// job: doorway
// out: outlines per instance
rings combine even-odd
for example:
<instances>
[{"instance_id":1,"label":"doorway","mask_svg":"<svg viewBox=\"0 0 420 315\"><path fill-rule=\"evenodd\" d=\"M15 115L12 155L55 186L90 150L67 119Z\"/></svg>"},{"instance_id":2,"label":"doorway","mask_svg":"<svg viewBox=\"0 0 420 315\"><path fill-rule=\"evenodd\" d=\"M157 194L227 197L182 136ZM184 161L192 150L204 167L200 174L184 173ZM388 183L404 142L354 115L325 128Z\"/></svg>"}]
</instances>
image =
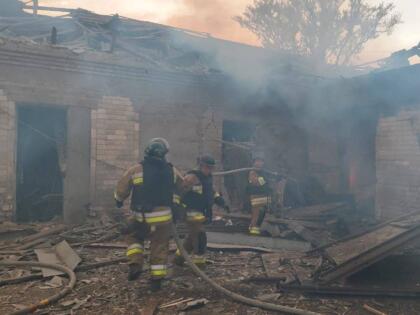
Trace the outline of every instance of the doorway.
<instances>
[{"instance_id":1,"label":"doorway","mask_svg":"<svg viewBox=\"0 0 420 315\"><path fill-rule=\"evenodd\" d=\"M226 120L223 123L223 140L224 142L222 147L223 157L223 165L226 170L250 167L252 163L252 152L248 148L252 147L255 130L255 125L249 122ZM248 179L248 175L246 172L233 175L234 176L226 176L224 181L227 192L229 196L230 203L236 208L242 209L247 206L244 205L245 195L245 190Z\"/></svg>"},{"instance_id":2,"label":"doorway","mask_svg":"<svg viewBox=\"0 0 420 315\"><path fill-rule=\"evenodd\" d=\"M66 166L66 137L67 127L66 110L39 106L30 106L20 105L17 109L18 124L17 131L17 162L16 215L17 221L48 221L57 216L61 216L63 212L63 178Z\"/></svg>"}]
</instances>

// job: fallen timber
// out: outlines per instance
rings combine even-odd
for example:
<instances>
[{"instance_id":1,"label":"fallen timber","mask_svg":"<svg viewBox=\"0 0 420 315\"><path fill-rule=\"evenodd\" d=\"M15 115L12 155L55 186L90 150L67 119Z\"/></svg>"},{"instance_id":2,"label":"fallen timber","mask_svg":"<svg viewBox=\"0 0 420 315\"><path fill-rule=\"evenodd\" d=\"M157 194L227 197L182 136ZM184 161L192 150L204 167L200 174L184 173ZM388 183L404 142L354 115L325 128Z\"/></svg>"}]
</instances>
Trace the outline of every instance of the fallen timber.
<instances>
[{"instance_id":1,"label":"fallen timber","mask_svg":"<svg viewBox=\"0 0 420 315\"><path fill-rule=\"evenodd\" d=\"M303 252L310 249L310 244L306 242L276 238L265 237L255 236L251 236L235 233L208 232L207 233L207 238L208 242L212 243L223 244L236 245L256 247L261 247L276 250L294 250Z\"/></svg>"},{"instance_id":2,"label":"fallen timber","mask_svg":"<svg viewBox=\"0 0 420 315\"><path fill-rule=\"evenodd\" d=\"M334 264L333 268L321 273L317 279L322 283L327 284L339 279L347 277L381 260L414 239L420 236L420 214L414 214L380 225L375 228L360 235L331 244L323 248L323 255Z\"/></svg>"},{"instance_id":3,"label":"fallen timber","mask_svg":"<svg viewBox=\"0 0 420 315\"><path fill-rule=\"evenodd\" d=\"M357 297L368 297L372 298L376 297L399 298L420 298L420 291L418 288L408 289L391 289L372 287L367 287L359 288L361 287L341 286L330 286L308 285L293 285L295 284L285 285L281 284L281 281L277 281L277 285L280 291L289 292L294 292L301 293L309 295L330 296Z\"/></svg>"}]
</instances>

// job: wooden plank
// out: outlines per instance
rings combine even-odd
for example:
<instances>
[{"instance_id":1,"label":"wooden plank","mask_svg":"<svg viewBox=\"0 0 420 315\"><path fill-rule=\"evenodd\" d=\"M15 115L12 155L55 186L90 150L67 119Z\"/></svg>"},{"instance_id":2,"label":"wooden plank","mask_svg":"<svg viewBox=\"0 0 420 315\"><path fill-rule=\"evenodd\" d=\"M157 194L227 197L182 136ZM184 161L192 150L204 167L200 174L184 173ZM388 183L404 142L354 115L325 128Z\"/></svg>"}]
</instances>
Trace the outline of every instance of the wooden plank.
<instances>
[{"instance_id":1,"label":"wooden plank","mask_svg":"<svg viewBox=\"0 0 420 315\"><path fill-rule=\"evenodd\" d=\"M71 13L77 11L76 9L60 8L54 7L40 6L38 5L36 9L38 11L44 11L61 12L66 12ZM35 11L35 7L34 6L26 5L25 4L24 9L27 9Z\"/></svg>"},{"instance_id":2,"label":"wooden plank","mask_svg":"<svg viewBox=\"0 0 420 315\"><path fill-rule=\"evenodd\" d=\"M291 222L296 222L308 228L320 229L324 229L325 228L325 224L323 223L305 220L303 219L283 219L277 218L271 215L267 215L264 221L273 224L281 224L286 225L290 223ZM251 216L247 214L237 213L231 213L222 215L226 218L234 219L247 220L251 221Z\"/></svg>"},{"instance_id":3,"label":"wooden plank","mask_svg":"<svg viewBox=\"0 0 420 315\"><path fill-rule=\"evenodd\" d=\"M345 209L346 204L341 202L335 202L337 203L333 203L317 205L307 207L297 208L292 209L288 210L283 213L285 218L293 219L294 218L300 218L319 217L327 214L338 209Z\"/></svg>"},{"instance_id":4,"label":"wooden plank","mask_svg":"<svg viewBox=\"0 0 420 315\"><path fill-rule=\"evenodd\" d=\"M350 240L345 242L336 244L326 249L326 252L330 258L332 258L337 265L343 264L345 262L353 258L358 256L364 252L381 244L388 240L398 236L407 231L407 229L396 227L391 225L387 225L379 229Z\"/></svg>"},{"instance_id":5,"label":"wooden plank","mask_svg":"<svg viewBox=\"0 0 420 315\"><path fill-rule=\"evenodd\" d=\"M256 247L240 245L223 244L213 243L207 243L207 248L210 250L219 250L246 251L253 251L258 252L271 253L275 251L275 250L260 247Z\"/></svg>"},{"instance_id":6,"label":"wooden plank","mask_svg":"<svg viewBox=\"0 0 420 315\"><path fill-rule=\"evenodd\" d=\"M372 248L369 248L362 252L357 256L352 256L351 260L348 257L339 265L333 269L323 273L320 278L321 281L325 283L329 283L338 279L349 276L383 259L391 254L405 244L419 237L420 237L420 225L411 229L398 234L386 240L381 242ZM351 251L351 246L345 249ZM388 227L392 227L390 224Z\"/></svg>"},{"instance_id":7,"label":"wooden plank","mask_svg":"<svg viewBox=\"0 0 420 315\"><path fill-rule=\"evenodd\" d=\"M313 232L307 229L303 226L295 222L290 222L287 226L297 234L303 238L304 240L309 242L315 246L318 247L328 243L328 240L324 238L321 234Z\"/></svg>"},{"instance_id":8,"label":"wooden plank","mask_svg":"<svg viewBox=\"0 0 420 315\"><path fill-rule=\"evenodd\" d=\"M63 231L68 227L65 226L58 226L45 230L41 231L33 235L23 238L24 239L17 241L20 243L29 243L29 242L55 234L57 234Z\"/></svg>"},{"instance_id":9,"label":"wooden plank","mask_svg":"<svg viewBox=\"0 0 420 315\"><path fill-rule=\"evenodd\" d=\"M211 232L207 232L207 238L208 242L214 243L236 245L241 245L255 247L262 247L264 248L281 250L282 249L286 250L305 251L309 250L311 246L310 244L306 242L276 238L254 236L250 236L242 234L234 233Z\"/></svg>"}]
</instances>

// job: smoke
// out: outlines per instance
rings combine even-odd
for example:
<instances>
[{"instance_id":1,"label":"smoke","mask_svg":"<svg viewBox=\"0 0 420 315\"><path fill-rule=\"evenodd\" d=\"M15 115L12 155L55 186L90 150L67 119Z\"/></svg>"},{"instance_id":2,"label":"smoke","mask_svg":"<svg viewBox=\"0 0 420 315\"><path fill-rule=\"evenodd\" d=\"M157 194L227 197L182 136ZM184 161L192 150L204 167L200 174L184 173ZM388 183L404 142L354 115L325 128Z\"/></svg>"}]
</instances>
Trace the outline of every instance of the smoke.
<instances>
[{"instance_id":1,"label":"smoke","mask_svg":"<svg viewBox=\"0 0 420 315\"><path fill-rule=\"evenodd\" d=\"M229 1L217 0L207 1L209 0L183 0L183 11L168 18L165 22L170 25L202 32L211 33L212 36L253 45L260 45L256 36L249 31L241 27L238 23L233 20L233 16L240 14L251 1L249 0L233 0Z\"/></svg>"}]
</instances>

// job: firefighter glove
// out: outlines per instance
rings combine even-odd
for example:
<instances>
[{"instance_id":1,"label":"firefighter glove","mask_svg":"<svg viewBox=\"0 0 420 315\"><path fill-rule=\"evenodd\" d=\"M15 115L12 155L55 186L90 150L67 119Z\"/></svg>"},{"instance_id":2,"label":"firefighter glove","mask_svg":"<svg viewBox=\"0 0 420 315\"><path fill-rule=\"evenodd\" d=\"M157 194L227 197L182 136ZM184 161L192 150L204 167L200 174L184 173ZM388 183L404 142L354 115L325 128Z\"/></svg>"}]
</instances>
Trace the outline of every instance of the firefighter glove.
<instances>
[{"instance_id":1,"label":"firefighter glove","mask_svg":"<svg viewBox=\"0 0 420 315\"><path fill-rule=\"evenodd\" d=\"M214 203L218 206L222 208L225 207L225 201L223 197L222 196L218 196L214 199Z\"/></svg>"}]
</instances>

